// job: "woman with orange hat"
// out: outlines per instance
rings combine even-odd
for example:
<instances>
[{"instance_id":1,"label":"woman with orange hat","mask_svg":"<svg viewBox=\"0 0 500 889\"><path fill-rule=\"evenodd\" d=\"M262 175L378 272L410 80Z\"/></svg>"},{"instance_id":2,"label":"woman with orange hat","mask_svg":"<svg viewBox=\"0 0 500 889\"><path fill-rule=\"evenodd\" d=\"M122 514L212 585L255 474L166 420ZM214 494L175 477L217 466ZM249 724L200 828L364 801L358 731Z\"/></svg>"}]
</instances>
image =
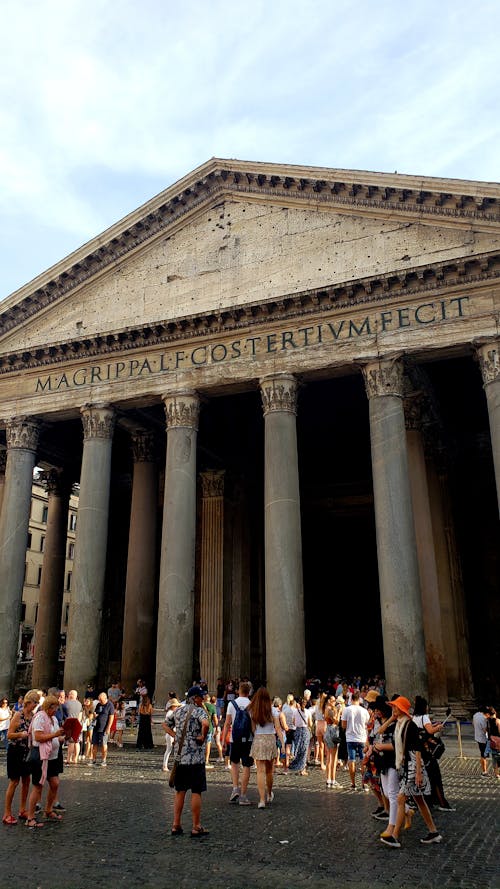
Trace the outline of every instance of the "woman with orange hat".
<instances>
[{"instance_id":1,"label":"woman with orange hat","mask_svg":"<svg viewBox=\"0 0 500 889\"><path fill-rule=\"evenodd\" d=\"M419 841L424 844L433 844L442 842L442 837L438 831L424 797L430 793L430 782L422 758L422 743L419 730L412 720L410 710L410 702L407 698L399 696L395 700L388 702L396 719L396 725L394 733L395 765L400 775L400 782L396 823L391 836L381 836L381 842L393 848L400 848L399 834L405 820L405 806L408 798L412 796L428 829L428 834Z\"/></svg>"}]
</instances>

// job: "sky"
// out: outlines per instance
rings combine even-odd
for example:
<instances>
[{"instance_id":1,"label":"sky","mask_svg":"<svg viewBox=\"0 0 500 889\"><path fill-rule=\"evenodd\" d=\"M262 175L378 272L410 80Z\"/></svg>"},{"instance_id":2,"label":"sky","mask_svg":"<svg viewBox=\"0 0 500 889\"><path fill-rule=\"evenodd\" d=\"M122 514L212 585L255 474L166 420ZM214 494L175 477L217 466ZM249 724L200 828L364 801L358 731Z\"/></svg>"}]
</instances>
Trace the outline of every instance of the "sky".
<instances>
[{"instance_id":1,"label":"sky","mask_svg":"<svg viewBox=\"0 0 500 889\"><path fill-rule=\"evenodd\" d=\"M211 157L497 181L500 151L499 66L500 4L497 0L315 0L133 0L0 0L0 300L17 289Z\"/></svg>"}]
</instances>

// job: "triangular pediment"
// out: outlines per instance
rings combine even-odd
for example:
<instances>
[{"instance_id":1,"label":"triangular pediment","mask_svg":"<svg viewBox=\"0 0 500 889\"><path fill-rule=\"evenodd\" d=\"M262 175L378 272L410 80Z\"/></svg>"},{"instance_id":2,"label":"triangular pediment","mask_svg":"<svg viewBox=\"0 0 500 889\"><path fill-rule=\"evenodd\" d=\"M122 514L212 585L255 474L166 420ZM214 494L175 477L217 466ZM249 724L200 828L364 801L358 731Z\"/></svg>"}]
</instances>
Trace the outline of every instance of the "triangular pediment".
<instances>
[{"instance_id":1,"label":"triangular pediment","mask_svg":"<svg viewBox=\"0 0 500 889\"><path fill-rule=\"evenodd\" d=\"M0 317L0 354L119 332L124 329L232 309L321 288L367 279L491 253L500 247L497 185L384 174L260 164L212 159L3 302Z\"/></svg>"}]
</instances>

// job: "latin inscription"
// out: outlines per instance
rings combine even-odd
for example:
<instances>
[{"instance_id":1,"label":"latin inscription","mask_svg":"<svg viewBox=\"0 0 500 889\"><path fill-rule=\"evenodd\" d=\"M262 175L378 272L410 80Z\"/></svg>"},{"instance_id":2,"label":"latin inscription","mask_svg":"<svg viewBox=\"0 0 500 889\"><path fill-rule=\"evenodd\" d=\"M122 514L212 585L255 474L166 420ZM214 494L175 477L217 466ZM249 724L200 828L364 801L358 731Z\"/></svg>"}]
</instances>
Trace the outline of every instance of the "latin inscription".
<instances>
[{"instance_id":1,"label":"latin inscription","mask_svg":"<svg viewBox=\"0 0 500 889\"><path fill-rule=\"evenodd\" d=\"M146 357L115 361L80 367L73 371L37 377L35 392L54 392L127 379L138 379L171 372L259 357L270 354L311 348L366 336L409 328L416 328L449 320L465 317L469 296L425 302L414 306L396 308L355 318L347 318L247 337L242 337L229 342L218 341L184 349L172 349Z\"/></svg>"}]
</instances>

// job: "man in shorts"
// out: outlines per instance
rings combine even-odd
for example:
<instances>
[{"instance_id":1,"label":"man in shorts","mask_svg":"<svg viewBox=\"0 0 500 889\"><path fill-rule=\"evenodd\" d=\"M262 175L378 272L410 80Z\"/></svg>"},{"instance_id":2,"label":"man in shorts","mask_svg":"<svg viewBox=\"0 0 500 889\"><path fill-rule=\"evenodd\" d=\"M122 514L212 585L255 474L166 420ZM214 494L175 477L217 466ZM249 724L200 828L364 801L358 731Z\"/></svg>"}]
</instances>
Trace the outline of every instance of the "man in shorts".
<instances>
[{"instance_id":1,"label":"man in shorts","mask_svg":"<svg viewBox=\"0 0 500 889\"><path fill-rule=\"evenodd\" d=\"M481 707L473 716L472 721L474 732L474 738L478 745L480 754L481 772L482 777L488 777L488 763L487 758L490 754L486 752L488 739L486 730L487 728L486 707Z\"/></svg>"},{"instance_id":2,"label":"man in shorts","mask_svg":"<svg viewBox=\"0 0 500 889\"><path fill-rule=\"evenodd\" d=\"M175 769L174 782L175 792L173 822L171 832L172 836L178 836L183 834L181 819L187 790L191 790L192 837L204 837L210 832L201 825L201 795L206 789L205 752L205 743L209 728L209 723L206 712L203 708L204 690L198 686L193 686L188 691L186 704L170 711L166 716L165 729L170 736L175 739L173 748Z\"/></svg>"},{"instance_id":3,"label":"man in shorts","mask_svg":"<svg viewBox=\"0 0 500 889\"><path fill-rule=\"evenodd\" d=\"M232 790L229 801L233 803L239 802L239 805L244 806L250 805L247 795L247 790L250 777L250 769L253 764L253 758L249 755L252 743L252 737L244 740L232 740L230 747L230 759L232 779ZM250 684L243 681L239 687L239 694L234 703L229 701L221 739L222 747L226 747L228 738L231 732L231 728L236 712L234 704L241 709L249 706L250 702ZM240 763L241 761L241 787L239 781Z\"/></svg>"},{"instance_id":4,"label":"man in shorts","mask_svg":"<svg viewBox=\"0 0 500 889\"><path fill-rule=\"evenodd\" d=\"M99 748L102 750L102 759L101 766L107 766L107 750L110 731L114 716L114 705L109 701L106 692L101 692L98 697L98 703L95 710L95 720L92 737L92 757L90 761L90 765L95 765Z\"/></svg>"},{"instance_id":5,"label":"man in shorts","mask_svg":"<svg viewBox=\"0 0 500 889\"><path fill-rule=\"evenodd\" d=\"M342 714L341 724L346 734L346 739L348 755L348 765L351 782L351 790L355 790L356 757L358 757L361 764L364 753L364 749L367 739L367 724L370 718L367 710L360 705L360 694L359 690L355 690L352 694L351 701L351 705L345 708Z\"/></svg>"}]
</instances>

